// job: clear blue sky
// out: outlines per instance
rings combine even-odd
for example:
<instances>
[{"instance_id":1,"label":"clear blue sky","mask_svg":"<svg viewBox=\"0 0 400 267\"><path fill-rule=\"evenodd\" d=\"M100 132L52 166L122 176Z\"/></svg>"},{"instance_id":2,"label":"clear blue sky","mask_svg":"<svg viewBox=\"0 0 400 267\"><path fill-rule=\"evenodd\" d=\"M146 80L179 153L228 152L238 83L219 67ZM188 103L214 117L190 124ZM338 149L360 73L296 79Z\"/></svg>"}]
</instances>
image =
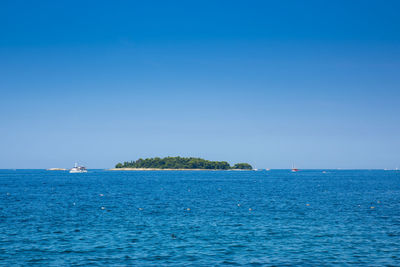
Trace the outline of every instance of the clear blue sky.
<instances>
[{"instance_id":1,"label":"clear blue sky","mask_svg":"<svg viewBox=\"0 0 400 267\"><path fill-rule=\"evenodd\" d=\"M294 161L299 168L394 168L400 165L400 1L171 1L0 1L0 168L30 168L69 167L77 160L92 168L112 167L116 162L154 156L196 156L214 160L226 160L231 163L248 162L259 168L289 168Z\"/></svg>"}]
</instances>

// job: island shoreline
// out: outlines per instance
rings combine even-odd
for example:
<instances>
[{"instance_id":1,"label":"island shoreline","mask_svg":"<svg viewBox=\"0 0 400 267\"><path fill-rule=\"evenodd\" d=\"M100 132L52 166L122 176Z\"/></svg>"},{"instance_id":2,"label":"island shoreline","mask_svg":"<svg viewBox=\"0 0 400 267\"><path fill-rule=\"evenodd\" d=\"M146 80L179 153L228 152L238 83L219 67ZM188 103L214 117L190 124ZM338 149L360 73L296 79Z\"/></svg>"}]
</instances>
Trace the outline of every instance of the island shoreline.
<instances>
[{"instance_id":1,"label":"island shoreline","mask_svg":"<svg viewBox=\"0 0 400 267\"><path fill-rule=\"evenodd\" d=\"M109 169L106 170L110 171L252 171L254 170L238 169L170 169L152 168L113 168Z\"/></svg>"}]
</instances>

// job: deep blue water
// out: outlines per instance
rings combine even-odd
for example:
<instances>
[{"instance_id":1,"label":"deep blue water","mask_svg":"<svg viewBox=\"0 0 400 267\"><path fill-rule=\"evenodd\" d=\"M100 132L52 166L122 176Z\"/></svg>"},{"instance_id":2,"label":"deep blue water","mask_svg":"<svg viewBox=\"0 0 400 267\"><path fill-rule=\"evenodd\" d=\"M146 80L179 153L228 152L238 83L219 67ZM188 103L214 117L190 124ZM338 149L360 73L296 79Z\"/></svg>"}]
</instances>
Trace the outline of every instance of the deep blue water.
<instances>
[{"instance_id":1,"label":"deep blue water","mask_svg":"<svg viewBox=\"0 0 400 267\"><path fill-rule=\"evenodd\" d=\"M151 171L117 172L93 170L85 174L70 174L66 172L30 170L0 170L0 266L43 265L49 266L82 265L122 266L126 265L147 266L284 265L400 265L400 172L390 171L328 171L324 173L320 170L292 173L287 170L273 170L268 172L202 171Z\"/></svg>"}]
</instances>

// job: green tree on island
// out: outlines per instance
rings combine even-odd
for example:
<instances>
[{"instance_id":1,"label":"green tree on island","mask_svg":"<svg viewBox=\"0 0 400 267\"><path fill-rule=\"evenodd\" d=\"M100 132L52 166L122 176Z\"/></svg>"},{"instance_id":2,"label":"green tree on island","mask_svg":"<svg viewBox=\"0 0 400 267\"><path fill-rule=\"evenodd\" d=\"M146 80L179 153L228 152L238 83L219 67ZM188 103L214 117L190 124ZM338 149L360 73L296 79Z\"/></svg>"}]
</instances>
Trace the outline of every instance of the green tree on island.
<instances>
[{"instance_id":1,"label":"green tree on island","mask_svg":"<svg viewBox=\"0 0 400 267\"><path fill-rule=\"evenodd\" d=\"M233 169L244 169L251 170L252 168L252 166L250 164L246 163L239 163L235 164L232 168Z\"/></svg>"},{"instance_id":2,"label":"green tree on island","mask_svg":"<svg viewBox=\"0 0 400 267\"><path fill-rule=\"evenodd\" d=\"M144 168L167 169L196 169L219 170L240 169L247 170L251 170L252 166L247 163L238 163L231 167L229 163L225 161L213 161L205 160L201 158L195 158L191 157L187 158L183 157L168 157L162 158L156 157L154 158L149 158L143 159L139 158L138 160L116 164L115 168Z\"/></svg>"}]
</instances>

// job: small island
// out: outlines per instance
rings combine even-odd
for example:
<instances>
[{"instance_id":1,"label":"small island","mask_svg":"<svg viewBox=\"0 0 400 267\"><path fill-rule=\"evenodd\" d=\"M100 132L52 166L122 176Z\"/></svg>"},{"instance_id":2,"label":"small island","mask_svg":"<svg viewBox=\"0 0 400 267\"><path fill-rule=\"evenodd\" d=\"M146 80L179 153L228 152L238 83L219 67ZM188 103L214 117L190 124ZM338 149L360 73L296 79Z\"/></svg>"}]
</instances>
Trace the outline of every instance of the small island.
<instances>
[{"instance_id":1,"label":"small island","mask_svg":"<svg viewBox=\"0 0 400 267\"><path fill-rule=\"evenodd\" d=\"M49 171L65 171L68 169L62 168L50 168L45 170Z\"/></svg>"},{"instance_id":2,"label":"small island","mask_svg":"<svg viewBox=\"0 0 400 267\"><path fill-rule=\"evenodd\" d=\"M253 169L251 165L247 163L238 163L231 166L228 162L224 161L211 161L200 158L188 157L167 157L163 158L155 157L156 158L137 159L139 160L115 164L117 165L115 167L109 170L251 170Z\"/></svg>"}]
</instances>

